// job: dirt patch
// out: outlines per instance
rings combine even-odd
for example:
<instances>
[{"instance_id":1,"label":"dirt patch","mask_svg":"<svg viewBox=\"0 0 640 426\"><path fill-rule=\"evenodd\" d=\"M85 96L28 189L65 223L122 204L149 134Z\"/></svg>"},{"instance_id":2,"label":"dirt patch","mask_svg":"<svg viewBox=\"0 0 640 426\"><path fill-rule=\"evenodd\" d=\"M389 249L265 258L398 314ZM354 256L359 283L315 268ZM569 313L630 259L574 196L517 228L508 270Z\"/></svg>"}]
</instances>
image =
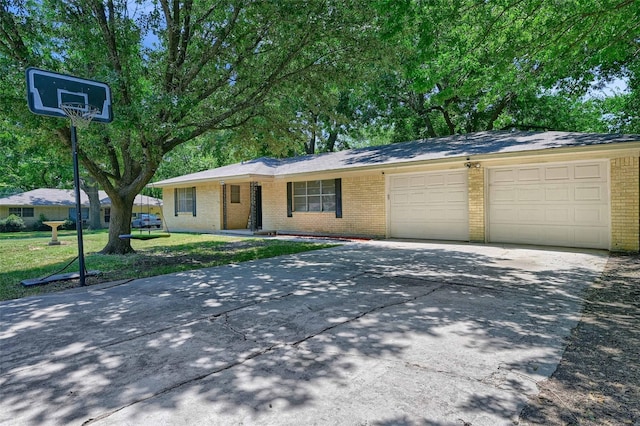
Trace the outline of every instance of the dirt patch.
<instances>
[{"instance_id":1,"label":"dirt patch","mask_svg":"<svg viewBox=\"0 0 640 426\"><path fill-rule=\"evenodd\" d=\"M531 399L521 414L519 425L581 425L585 426L618 425L640 426L640 255L611 255L602 276L585 294L586 300L581 320L570 336L567 348L557 369L549 379L538 384L540 391L538 396Z\"/></svg>"}]
</instances>

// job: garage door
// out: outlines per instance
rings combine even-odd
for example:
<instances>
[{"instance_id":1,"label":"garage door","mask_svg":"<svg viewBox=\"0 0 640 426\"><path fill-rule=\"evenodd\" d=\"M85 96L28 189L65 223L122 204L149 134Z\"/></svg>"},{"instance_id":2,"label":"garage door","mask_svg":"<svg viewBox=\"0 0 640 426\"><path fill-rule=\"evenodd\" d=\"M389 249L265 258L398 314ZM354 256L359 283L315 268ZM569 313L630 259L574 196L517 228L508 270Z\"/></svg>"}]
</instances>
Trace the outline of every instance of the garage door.
<instances>
[{"instance_id":1,"label":"garage door","mask_svg":"<svg viewBox=\"0 0 640 426\"><path fill-rule=\"evenodd\" d=\"M593 248L609 248L609 217L608 170L607 162L591 162L589 163L566 163L489 169L489 240L493 242L506 242Z\"/></svg>"},{"instance_id":2,"label":"garage door","mask_svg":"<svg viewBox=\"0 0 640 426\"><path fill-rule=\"evenodd\" d=\"M452 171L394 175L390 176L389 184L390 192L390 236L396 238L439 239L467 241L469 237L468 224L468 204L467 173L466 169L459 171Z\"/></svg>"}]
</instances>

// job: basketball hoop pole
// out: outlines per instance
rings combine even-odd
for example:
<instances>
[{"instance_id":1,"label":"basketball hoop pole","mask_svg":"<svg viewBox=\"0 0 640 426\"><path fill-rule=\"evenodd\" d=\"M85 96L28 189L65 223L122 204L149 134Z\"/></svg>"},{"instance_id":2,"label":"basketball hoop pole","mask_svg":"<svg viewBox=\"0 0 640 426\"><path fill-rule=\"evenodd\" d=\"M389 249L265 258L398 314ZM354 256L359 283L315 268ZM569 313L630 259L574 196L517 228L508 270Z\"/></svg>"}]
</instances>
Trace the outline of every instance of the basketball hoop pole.
<instances>
[{"instance_id":1,"label":"basketball hoop pole","mask_svg":"<svg viewBox=\"0 0 640 426\"><path fill-rule=\"evenodd\" d=\"M76 225L78 245L79 274L80 286L85 286L86 282L86 273L83 248L82 217L82 208L80 192L80 185L77 142L77 127L86 128L90 123L98 111L95 107L86 104L71 102L60 104L60 108L70 120L70 128L72 149L74 176L74 184L76 203Z\"/></svg>"},{"instance_id":2,"label":"basketball hoop pole","mask_svg":"<svg viewBox=\"0 0 640 426\"><path fill-rule=\"evenodd\" d=\"M80 286L86 286L85 273L85 268L83 248L82 219L82 214L80 192L79 170L77 148L77 133L75 124L71 121L70 130L71 134L74 180L74 186L76 202L76 224L78 247L79 273Z\"/></svg>"}]
</instances>

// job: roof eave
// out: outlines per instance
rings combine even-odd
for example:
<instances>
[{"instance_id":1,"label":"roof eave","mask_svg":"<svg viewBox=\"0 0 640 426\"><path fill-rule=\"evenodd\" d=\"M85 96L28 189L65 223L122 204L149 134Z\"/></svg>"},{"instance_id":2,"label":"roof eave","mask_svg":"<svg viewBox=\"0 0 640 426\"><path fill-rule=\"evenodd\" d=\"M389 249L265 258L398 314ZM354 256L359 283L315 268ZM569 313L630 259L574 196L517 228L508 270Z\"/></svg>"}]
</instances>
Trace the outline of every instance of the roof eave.
<instances>
[{"instance_id":1,"label":"roof eave","mask_svg":"<svg viewBox=\"0 0 640 426\"><path fill-rule=\"evenodd\" d=\"M163 183L151 183L147 185L147 187L154 188L181 187L198 184L218 182L231 183L251 181L261 181L259 182L271 181L274 179L274 175L254 174L244 174L240 175L234 175L210 177L206 177L195 179L189 179Z\"/></svg>"}]
</instances>

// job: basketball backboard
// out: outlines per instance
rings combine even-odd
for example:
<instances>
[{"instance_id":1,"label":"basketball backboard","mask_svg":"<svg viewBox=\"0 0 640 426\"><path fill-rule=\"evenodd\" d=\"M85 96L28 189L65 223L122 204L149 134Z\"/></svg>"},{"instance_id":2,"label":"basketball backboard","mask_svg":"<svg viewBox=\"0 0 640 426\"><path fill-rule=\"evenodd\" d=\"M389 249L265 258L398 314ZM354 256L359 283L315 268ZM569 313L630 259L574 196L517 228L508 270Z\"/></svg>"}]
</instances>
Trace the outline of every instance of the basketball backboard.
<instances>
[{"instance_id":1,"label":"basketball backboard","mask_svg":"<svg viewBox=\"0 0 640 426\"><path fill-rule=\"evenodd\" d=\"M110 87L105 83L39 69L30 67L26 71L28 107L33 113L43 115L57 117L68 117L61 107L64 104L76 104L81 108L85 105L88 111L90 107L99 110L92 120L108 124L113 119Z\"/></svg>"}]
</instances>

